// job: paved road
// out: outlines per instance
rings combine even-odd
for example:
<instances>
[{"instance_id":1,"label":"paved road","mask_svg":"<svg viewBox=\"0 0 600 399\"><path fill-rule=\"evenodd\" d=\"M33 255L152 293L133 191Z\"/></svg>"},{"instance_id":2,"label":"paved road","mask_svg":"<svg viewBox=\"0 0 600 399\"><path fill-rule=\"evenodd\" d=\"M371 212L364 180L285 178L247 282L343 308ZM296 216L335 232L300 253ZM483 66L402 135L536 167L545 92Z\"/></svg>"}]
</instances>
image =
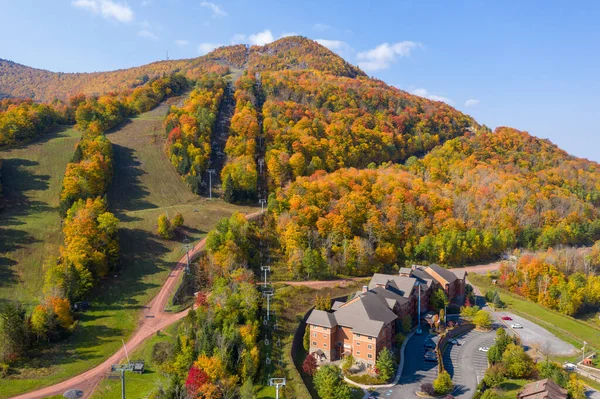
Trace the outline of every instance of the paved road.
<instances>
[{"instance_id":1,"label":"paved road","mask_svg":"<svg viewBox=\"0 0 600 399\"><path fill-rule=\"evenodd\" d=\"M512 318L513 320L504 322L509 329L511 324L516 323L520 324L525 328L513 330L516 333L521 337L524 346L531 347L538 347L542 352L549 350L551 354L559 356L570 356L578 353L579 351L573 345L562 340L557 337L544 328L535 323L517 315L515 315L509 312L496 312L500 317L507 316Z\"/></svg>"},{"instance_id":2,"label":"paved road","mask_svg":"<svg viewBox=\"0 0 600 399\"><path fill-rule=\"evenodd\" d=\"M167 280L156 297L150 302L140 320L139 325L132 337L126 344L127 350L131 352L139 346L146 339L154 335L158 330L162 330L186 316L188 312L187 310L177 313L168 313L164 311L166 304L177 288L180 276L183 272L186 264L186 256L183 256L168 276ZM109 373L112 364L117 364L126 357L123 347L107 360L101 364L83 373L57 384L14 397L13 399L37 399L57 395L61 395L68 390L77 389L84 392L83 399L88 398L101 380ZM195 258L206 246L206 237L196 244L190 253L190 258ZM252 219L257 217L262 213L260 211L246 215L246 219Z\"/></svg>"},{"instance_id":3,"label":"paved road","mask_svg":"<svg viewBox=\"0 0 600 399\"><path fill-rule=\"evenodd\" d=\"M472 330L458 338L460 346L448 345L443 357L444 362L444 366L452 378L456 388L453 394L456 398L472 398L479 382L483 377L488 366L487 359L487 352L479 351L479 347L490 346L494 343L495 331L487 332L483 332Z\"/></svg>"}]
</instances>

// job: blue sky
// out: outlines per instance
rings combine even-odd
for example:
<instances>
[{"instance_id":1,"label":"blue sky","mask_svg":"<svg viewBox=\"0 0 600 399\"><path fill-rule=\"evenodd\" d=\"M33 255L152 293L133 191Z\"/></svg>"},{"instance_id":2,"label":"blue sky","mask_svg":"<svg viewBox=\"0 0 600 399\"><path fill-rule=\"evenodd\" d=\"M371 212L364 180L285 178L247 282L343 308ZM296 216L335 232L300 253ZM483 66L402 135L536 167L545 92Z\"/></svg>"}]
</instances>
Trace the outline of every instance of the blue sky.
<instances>
[{"instance_id":1,"label":"blue sky","mask_svg":"<svg viewBox=\"0 0 600 399\"><path fill-rule=\"evenodd\" d=\"M406 91L447 102L491 127L504 125L526 130L539 137L548 138L572 154L600 161L600 125L598 121L600 101L600 29L597 18L600 13L600 2L588 1L481 0L477 1L388 1L368 2L323 0L319 1L133 0L0 0L0 57L35 67L56 71L77 72L125 68L163 59L167 50L171 59L195 57L220 44L247 43L262 44L288 34L300 34L322 42L354 64L358 64L368 73Z\"/></svg>"}]
</instances>

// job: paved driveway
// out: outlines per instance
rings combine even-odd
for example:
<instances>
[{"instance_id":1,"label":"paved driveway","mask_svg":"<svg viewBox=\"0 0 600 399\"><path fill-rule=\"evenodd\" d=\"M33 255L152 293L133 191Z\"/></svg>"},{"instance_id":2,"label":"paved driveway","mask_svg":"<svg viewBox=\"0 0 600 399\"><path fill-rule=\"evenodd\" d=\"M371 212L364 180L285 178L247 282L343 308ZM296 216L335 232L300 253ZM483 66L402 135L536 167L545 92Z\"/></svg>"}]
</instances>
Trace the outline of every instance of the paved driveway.
<instances>
[{"instance_id":1,"label":"paved driveway","mask_svg":"<svg viewBox=\"0 0 600 399\"><path fill-rule=\"evenodd\" d=\"M437 376L437 362L426 362L424 359L424 343L429 331L425 328L421 335L413 335L410 339L405 348L405 361L402 375L398 384L391 388L384 388L376 390L378 397L387 398L410 399L419 397L414 393L420 389L420 385L427 382L431 383Z\"/></svg>"},{"instance_id":2,"label":"paved driveway","mask_svg":"<svg viewBox=\"0 0 600 399\"><path fill-rule=\"evenodd\" d=\"M579 351L572 345L563 341L544 328L524 318L508 312L497 312L500 317L504 316L508 316L512 318L512 321L503 321L510 327L511 324L516 323L521 324L524 328L513 330L521 337L523 345L530 347L536 346L542 350L542 352L548 350L551 354L559 356L570 356L578 353Z\"/></svg>"},{"instance_id":3,"label":"paved driveway","mask_svg":"<svg viewBox=\"0 0 600 399\"><path fill-rule=\"evenodd\" d=\"M487 352L479 351L479 347L490 346L494 343L495 331L487 332L481 332L472 330L458 338L460 346L450 345L447 346L443 356L444 366L452 378L456 388L453 394L456 398L472 398L479 382L483 377L488 366L487 359Z\"/></svg>"}]
</instances>

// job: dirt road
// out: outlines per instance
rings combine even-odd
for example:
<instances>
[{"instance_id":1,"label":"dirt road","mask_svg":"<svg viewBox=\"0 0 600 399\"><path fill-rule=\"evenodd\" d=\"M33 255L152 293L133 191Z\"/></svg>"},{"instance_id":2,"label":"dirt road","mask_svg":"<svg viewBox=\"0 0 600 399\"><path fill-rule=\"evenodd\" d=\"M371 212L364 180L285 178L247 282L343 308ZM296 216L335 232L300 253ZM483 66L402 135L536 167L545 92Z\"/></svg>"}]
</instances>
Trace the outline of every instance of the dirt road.
<instances>
[{"instance_id":1,"label":"dirt road","mask_svg":"<svg viewBox=\"0 0 600 399\"><path fill-rule=\"evenodd\" d=\"M140 320L138 328L126 343L127 349L130 353L143 343L143 341L155 334L158 330L162 330L186 316L188 312L187 310L177 313L168 313L164 311L168 301L177 288L179 278L183 272L186 264L186 256L183 256L168 276L167 280L155 298L149 303ZM37 399L57 395L62 395L66 390L76 389L84 392L84 399L89 397L98 383L110 372L111 365L116 364L125 358L125 352L122 348L101 364L83 373L64 381L41 389L17 396L12 399ZM196 258L206 245L206 237L196 244L189 254L191 259ZM261 212L260 211L246 215L246 219L253 219L259 216Z\"/></svg>"}]
</instances>

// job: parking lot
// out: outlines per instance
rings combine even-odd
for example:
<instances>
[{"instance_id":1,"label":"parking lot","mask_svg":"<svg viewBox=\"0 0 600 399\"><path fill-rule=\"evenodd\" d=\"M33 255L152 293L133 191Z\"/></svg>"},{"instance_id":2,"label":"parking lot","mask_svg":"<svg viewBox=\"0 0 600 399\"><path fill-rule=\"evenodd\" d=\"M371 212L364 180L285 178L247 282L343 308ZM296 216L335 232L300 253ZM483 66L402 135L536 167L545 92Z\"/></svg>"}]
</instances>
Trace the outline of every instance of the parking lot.
<instances>
[{"instance_id":1,"label":"parking lot","mask_svg":"<svg viewBox=\"0 0 600 399\"><path fill-rule=\"evenodd\" d=\"M524 318L508 312L497 312L499 317L509 317L513 320L502 320L509 327L516 322L524 328L514 330L521 338L523 345L529 347L536 347L543 352L547 351L551 354L559 356L570 356L578 353L578 350L572 345L560 339L544 328Z\"/></svg>"},{"instance_id":2,"label":"parking lot","mask_svg":"<svg viewBox=\"0 0 600 399\"><path fill-rule=\"evenodd\" d=\"M443 356L444 366L452 378L456 388L454 395L457 398L471 398L474 394L477 385L484 375L488 365L487 360L487 353L479 350L480 347L488 347L494 344L495 331L489 332L483 332L472 330L457 339L460 345L459 346L450 344L447 346Z\"/></svg>"}]
</instances>

